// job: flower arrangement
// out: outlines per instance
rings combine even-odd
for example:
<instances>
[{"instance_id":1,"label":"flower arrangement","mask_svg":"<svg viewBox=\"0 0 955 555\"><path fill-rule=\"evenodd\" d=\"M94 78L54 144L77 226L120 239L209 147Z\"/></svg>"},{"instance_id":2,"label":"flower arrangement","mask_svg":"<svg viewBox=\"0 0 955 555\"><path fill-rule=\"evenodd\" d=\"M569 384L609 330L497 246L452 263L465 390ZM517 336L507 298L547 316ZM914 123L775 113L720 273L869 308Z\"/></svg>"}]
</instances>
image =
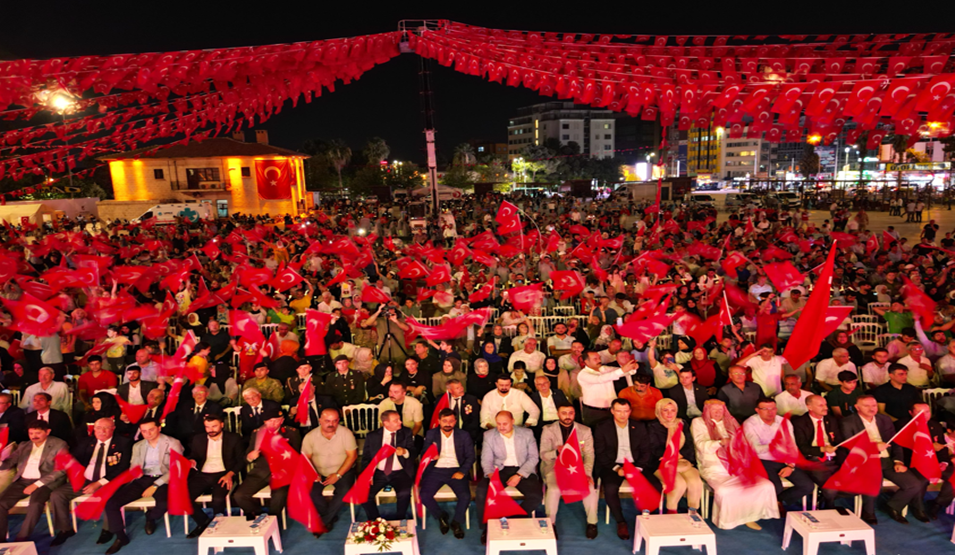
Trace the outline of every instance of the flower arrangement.
<instances>
[{"instance_id":1,"label":"flower arrangement","mask_svg":"<svg viewBox=\"0 0 955 555\"><path fill-rule=\"evenodd\" d=\"M391 525L384 518L380 518L353 525L348 540L355 544L369 544L377 547L378 552L389 552L394 541L406 539L414 536L406 531Z\"/></svg>"}]
</instances>

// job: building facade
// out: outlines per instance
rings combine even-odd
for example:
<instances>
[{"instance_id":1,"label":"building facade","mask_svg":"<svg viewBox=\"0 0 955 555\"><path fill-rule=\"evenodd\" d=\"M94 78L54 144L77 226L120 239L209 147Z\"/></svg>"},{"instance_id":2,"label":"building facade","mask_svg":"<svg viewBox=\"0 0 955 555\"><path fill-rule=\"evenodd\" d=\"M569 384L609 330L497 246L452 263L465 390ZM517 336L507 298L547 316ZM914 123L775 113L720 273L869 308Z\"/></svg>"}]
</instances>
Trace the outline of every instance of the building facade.
<instances>
[{"instance_id":1,"label":"building facade","mask_svg":"<svg viewBox=\"0 0 955 555\"><path fill-rule=\"evenodd\" d=\"M687 175L693 177L718 177L720 172L719 166L722 143L725 132L723 128L712 124L712 118L709 125L705 127L692 126L688 131L687 148Z\"/></svg>"},{"instance_id":2,"label":"building facade","mask_svg":"<svg viewBox=\"0 0 955 555\"><path fill-rule=\"evenodd\" d=\"M548 139L557 139L563 146L573 141L579 145L581 154L604 158L614 156L616 114L609 110L578 108L571 102L549 102L519 109L517 115L508 121L508 159L512 161L521 156L524 149L529 146L541 146Z\"/></svg>"},{"instance_id":3,"label":"building facade","mask_svg":"<svg viewBox=\"0 0 955 555\"><path fill-rule=\"evenodd\" d=\"M99 159L108 161L115 199L112 203L129 205L132 210L159 204L195 201L213 203L220 218L237 213L257 215L298 215L312 208L312 195L306 192L304 170L306 155L267 144L267 136L258 133L257 139L263 142L248 143L228 138L219 138L162 149L152 154L144 154L146 149L104 156Z\"/></svg>"}]
</instances>

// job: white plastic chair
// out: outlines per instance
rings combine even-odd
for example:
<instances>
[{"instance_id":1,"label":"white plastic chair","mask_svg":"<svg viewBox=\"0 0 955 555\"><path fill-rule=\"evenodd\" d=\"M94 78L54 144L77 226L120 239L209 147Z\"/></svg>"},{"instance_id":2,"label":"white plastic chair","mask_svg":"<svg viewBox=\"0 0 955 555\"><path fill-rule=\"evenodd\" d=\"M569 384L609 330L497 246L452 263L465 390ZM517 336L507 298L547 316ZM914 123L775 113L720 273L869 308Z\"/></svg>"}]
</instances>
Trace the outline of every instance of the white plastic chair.
<instances>
[{"instance_id":1,"label":"white plastic chair","mask_svg":"<svg viewBox=\"0 0 955 555\"><path fill-rule=\"evenodd\" d=\"M345 427L352 431L355 436L363 438L371 431L376 430L379 426L379 407L375 404L356 404L343 407L342 411Z\"/></svg>"},{"instance_id":2,"label":"white plastic chair","mask_svg":"<svg viewBox=\"0 0 955 555\"><path fill-rule=\"evenodd\" d=\"M457 501L457 498L452 489L446 483L434 494L433 499L437 502ZM427 507L422 504L422 515L421 513L422 530L426 530L427 518ZM466 529L470 530L470 509L468 505L466 512Z\"/></svg>"},{"instance_id":3,"label":"white plastic chair","mask_svg":"<svg viewBox=\"0 0 955 555\"><path fill-rule=\"evenodd\" d=\"M55 531L54 529L51 511L49 503L46 503L44 510L49 530L51 537L55 537ZM30 497L26 497L15 504L13 508L22 509L27 509L30 504ZM9 531L8 534L9 537Z\"/></svg>"},{"instance_id":4,"label":"white plastic chair","mask_svg":"<svg viewBox=\"0 0 955 555\"><path fill-rule=\"evenodd\" d=\"M157 505L155 499L151 497L137 499L136 500L123 506L121 514L125 526L125 512L127 508L132 509L140 509L145 512ZM90 496L82 495L71 500L70 507L73 528L74 532L78 532L78 525L76 513L76 508L78 504L86 500ZM167 538L171 537L171 530L169 514L167 512L163 515Z\"/></svg>"},{"instance_id":5,"label":"white plastic chair","mask_svg":"<svg viewBox=\"0 0 955 555\"><path fill-rule=\"evenodd\" d=\"M241 406L235 407L227 407L223 409L225 420L225 427L227 431L241 434Z\"/></svg>"}]
</instances>

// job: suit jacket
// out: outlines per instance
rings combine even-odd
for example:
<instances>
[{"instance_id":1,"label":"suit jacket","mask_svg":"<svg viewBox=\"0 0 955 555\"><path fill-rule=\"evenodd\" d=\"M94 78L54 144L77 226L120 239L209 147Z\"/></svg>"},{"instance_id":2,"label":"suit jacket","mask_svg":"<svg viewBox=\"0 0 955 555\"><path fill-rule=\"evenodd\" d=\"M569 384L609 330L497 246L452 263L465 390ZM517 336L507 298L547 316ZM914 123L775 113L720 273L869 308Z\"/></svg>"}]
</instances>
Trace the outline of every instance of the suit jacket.
<instances>
[{"instance_id":1,"label":"suit jacket","mask_svg":"<svg viewBox=\"0 0 955 555\"><path fill-rule=\"evenodd\" d=\"M618 442L615 422L612 418L604 421L597 425L594 430L595 458L595 464L598 474L613 469L616 465ZM650 442L644 423L633 420L628 420L632 464L636 467L644 469L644 474L650 467ZM653 465L654 470L657 465Z\"/></svg>"},{"instance_id":2,"label":"suit jacket","mask_svg":"<svg viewBox=\"0 0 955 555\"><path fill-rule=\"evenodd\" d=\"M161 475L153 484L158 487L169 482L170 475L170 450L183 454L183 448L180 442L176 439L161 433L157 439L157 446L159 450L161 461ZM147 440L143 439L133 445L130 466L133 467L139 466L145 469L145 460L148 444Z\"/></svg>"},{"instance_id":3,"label":"suit jacket","mask_svg":"<svg viewBox=\"0 0 955 555\"><path fill-rule=\"evenodd\" d=\"M115 433L109 443L106 454L106 473L101 477L112 481L123 472L130 468L132 445L131 441L127 438ZM94 437L86 437L78 445L72 449L72 456L86 468L93 462L93 458L98 440Z\"/></svg>"},{"instance_id":4,"label":"suit jacket","mask_svg":"<svg viewBox=\"0 0 955 555\"><path fill-rule=\"evenodd\" d=\"M65 477L65 470L55 470L55 457L61 451L68 449L67 442L50 434L44 445L39 466L40 480L44 486L55 489L61 484ZM33 444L30 440L21 443L6 461L0 466L0 470L8 470L16 466L15 481L21 478L33 449Z\"/></svg>"},{"instance_id":5,"label":"suit jacket","mask_svg":"<svg viewBox=\"0 0 955 555\"><path fill-rule=\"evenodd\" d=\"M243 469L247 460L245 459L242 439L238 434L222 431L222 458L226 473L230 471L238 476ZM197 472L201 472L206 459L208 443L208 436L204 433L194 435L191 444L190 457L196 464L195 468Z\"/></svg>"},{"instance_id":6,"label":"suit jacket","mask_svg":"<svg viewBox=\"0 0 955 555\"><path fill-rule=\"evenodd\" d=\"M312 430L317 428L320 415L323 410L329 408L339 409L340 408L334 398L326 395L316 394L314 399L315 407L309 404L309 412L310 416L309 425L302 425L295 422L295 425L298 429L302 437ZM290 404L290 407L296 407L298 403L298 394ZM290 417L290 421L295 421L295 417Z\"/></svg>"},{"instance_id":7,"label":"suit jacket","mask_svg":"<svg viewBox=\"0 0 955 555\"><path fill-rule=\"evenodd\" d=\"M261 415L253 416L252 407L246 404L243 404L240 411L241 427L241 432L243 436L250 437L254 431L260 427L264 422ZM263 411L269 407L280 408L279 404L273 401L263 398L261 402Z\"/></svg>"},{"instance_id":8,"label":"suit jacket","mask_svg":"<svg viewBox=\"0 0 955 555\"><path fill-rule=\"evenodd\" d=\"M414 447L414 436L409 428L403 426L396 433L396 447L401 447L407 450L409 454L408 457L398 457L403 471L414 479L416 473L415 462L417 459L417 454ZM362 471L370 464L373 458L381 448L384 435L384 428L381 427L371 432L366 436L361 459L361 465Z\"/></svg>"},{"instance_id":9,"label":"suit jacket","mask_svg":"<svg viewBox=\"0 0 955 555\"><path fill-rule=\"evenodd\" d=\"M467 475L470 471L476 459L474 443L469 433L465 430L457 428L453 430L453 438L455 455L459 465L457 472L461 472ZM432 444L436 445L439 456L442 448L442 433L440 428L431 428L425 435L422 451L423 454L429 449ZM435 460L428 467L433 468L437 461Z\"/></svg>"},{"instance_id":10,"label":"suit jacket","mask_svg":"<svg viewBox=\"0 0 955 555\"><path fill-rule=\"evenodd\" d=\"M859 414L853 414L841 420L842 433L845 438L849 438L865 430L862 418ZM876 414L874 419L883 442L887 442L894 436L896 432L894 424L889 417L881 414ZM889 452L890 456L893 461L904 461L902 447L894 443L889 445ZM847 451L844 447L840 450L847 453Z\"/></svg>"},{"instance_id":11,"label":"suit jacket","mask_svg":"<svg viewBox=\"0 0 955 555\"><path fill-rule=\"evenodd\" d=\"M172 434L182 441L190 443L193 435L204 433L204 417L208 414L223 414L223 408L217 403L207 399L201 412L197 415L195 412L196 404L194 399L190 398L187 402L177 404L174 416L175 424Z\"/></svg>"},{"instance_id":12,"label":"suit jacket","mask_svg":"<svg viewBox=\"0 0 955 555\"><path fill-rule=\"evenodd\" d=\"M535 390L529 394L532 401L533 401L540 411L540 416L538 420L538 426L543 425L543 412L541 394ZM554 388L551 389L551 394L555 407L568 403L566 396L561 390Z\"/></svg>"},{"instance_id":13,"label":"suit jacket","mask_svg":"<svg viewBox=\"0 0 955 555\"><path fill-rule=\"evenodd\" d=\"M536 474L536 468L539 461L539 453L532 429L514 426L513 431L514 447L519 468L518 473L525 478L532 474ZM485 476L490 476L497 469L503 468L507 455L503 437L497 429L489 429L484 434L481 461L482 468Z\"/></svg>"},{"instance_id":14,"label":"suit jacket","mask_svg":"<svg viewBox=\"0 0 955 555\"><path fill-rule=\"evenodd\" d=\"M301 452L302 442L302 437L297 430L290 427L281 427L279 434L287 440L292 449L297 452ZM268 477L271 473L268 461L268 457L260 453L260 456L253 462L253 466L249 474L251 476L264 477ZM247 454L255 450L261 451L261 447L262 439L266 431L266 428L261 428L255 432L255 440L251 442L245 454Z\"/></svg>"},{"instance_id":15,"label":"suit jacket","mask_svg":"<svg viewBox=\"0 0 955 555\"><path fill-rule=\"evenodd\" d=\"M644 423L650 443L650 460L649 467L655 472L659 465L665 453L667 445L668 429L663 426L658 420L652 420ZM684 437L680 451L680 456L695 466L696 460L694 441L690 432L690 423L684 422L682 433Z\"/></svg>"},{"instance_id":16,"label":"suit jacket","mask_svg":"<svg viewBox=\"0 0 955 555\"><path fill-rule=\"evenodd\" d=\"M72 426L69 416L64 412L54 409L50 409L49 416L49 422L51 429L51 436L58 438L68 443L72 443L73 438L72 433ZM24 421L25 426L29 429L29 425L37 421L38 417L37 411L33 411L26 414Z\"/></svg>"},{"instance_id":17,"label":"suit jacket","mask_svg":"<svg viewBox=\"0 0 955 555\"><path fill-rule=\"evenodd\" d=\"M795 443L802 454L809 460L817 460L822 458L823 454L819 447L812 445L816 435L816 431L809 412L791 419ZM840 444L844 439L838 420L835 416L828 414L823 418L823 426L829 443L834 446Z\"/></svg>"},{"instance_id":18,"label":"suit jacket","mask_svg":"<svg viewBox=\"0 0 955 555\"><path fill-rule=\"evenodd\" d=\"M28 440L27 430L25 426L25 419L26 413L18 407L11 405L0 417L0 427L6 426L10 429L9 434L9 440L17 443Z\"/></svg>"},{"instance_id":19,"label":"suit jacket","mask_svg":"<svg viewBox=\"0 0 955 555\"><path fill-rule=\"evenodd\" d=\"M662 390L664 397L672 399L677 403L678 409L678 416L680 419L687 420L687 414L688 404L686 394L682 384L678 383L676 386ZM693 382L693 390L695 399L695 403L700 412L702 412L705 401L709 399L706 387Z\"/></svg>"},{"instance_id":20,"label":"suit jacket","mask_svg":"<svg viewBox=\"0 0 955 555\"><path fill-rule=\"evenodd\" d=\"M145 403L149 392L158 387L157 382L147 381L141 381L140 384L141 395ZM129 393L130 385L128 382L118 386L116 394L125 401L129 402Z\"/></svg>"},{"instance_id":21,"label":"suit jacket","mask_svg":"<svg viewBox=\"0 0 955 555\"><path fill-rule=\"evenodd\" d=\"M474 395L465 393L461 399L461 416L459 428L469 433L473 442L477 443L481 436L482 432L480 415L481 407L478 400ZM454 402L449 396L449 403ZM454 406L449 404L449 407Z\"/></svg>"},{"instance_id":22,"label":"suit jacket","mask_svg":"<svg viewBox=\"0 0 955 555\"><path fill-rule=\"evenodd\" d=\"M540 445L541 475L546 478L553 472L560 450L564 444L560 421L542 427ZM574 427L577 431L577 437L585 471L588 477L593 477L593 470L595 459L595 450L591 428L579 423L574 423Z\"/></svg>"}]
</instances>

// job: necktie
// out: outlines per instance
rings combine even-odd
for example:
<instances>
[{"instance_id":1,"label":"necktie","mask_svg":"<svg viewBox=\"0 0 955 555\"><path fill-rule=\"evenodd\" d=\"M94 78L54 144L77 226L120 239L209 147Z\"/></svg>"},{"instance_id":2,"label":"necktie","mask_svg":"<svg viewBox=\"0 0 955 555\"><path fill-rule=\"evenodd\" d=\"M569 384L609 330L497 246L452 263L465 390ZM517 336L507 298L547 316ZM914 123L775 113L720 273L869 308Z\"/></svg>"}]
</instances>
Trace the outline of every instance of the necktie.
<instances>
[{"instance_id":1,"label":"necktie","mask_svg":"<svg viewBox=\"0 0 955 555\"><path fill-rule=\"evenodd\" d=\"M455 399L455 406L454 410L456 417L457 423L459 428L461 428L463 424L461 416L461 399Z\"/></svg>"},{"instance_id":2,"label":"necktie","mask_svg":"<svg viewBox=\"0 0 955 555\"><path fill-rule=\"evenodd\" d=\"M394 460L396 455L392 455L386 460L385 465L383 471L386 476L388 476L393 472L394 468ZM390 442L392 446L396 446L396 434L392 433Z\"/></svg>"},{"instance_id":3,"label":"necktie","mask_svg":"<svg viewBox=\"0 0 955 555\"><path fill-rule=\"evenodd\" d=\"M95 482L99 481L102 477L101 469L102 465L105 455L105 447L102 442L98 442L97 445L95 460L95 465L93 474L92 481Z\"/></svg>"},{"instance_id":4,"label":"necktie","mask_svg":"<svg viewBox=\"0 0 955 555\"><path fill-rule=\"evenodd\" d=\"M821 419L817 421L816 432L816 437L817 447L823 448L826 444L825 435L823 427L823 422Z\"/></svg>"},{"instance_id":5,"label":"necktie","mask_svg":"<svg viewBox=\"0 0 955 555\"><path fill-rule=\"evenodd\" d=\"M200 414L201 410L201 407L197 405L196 406L194 412L195 416L196 415Z\"/></svg>"}]
</instances>

